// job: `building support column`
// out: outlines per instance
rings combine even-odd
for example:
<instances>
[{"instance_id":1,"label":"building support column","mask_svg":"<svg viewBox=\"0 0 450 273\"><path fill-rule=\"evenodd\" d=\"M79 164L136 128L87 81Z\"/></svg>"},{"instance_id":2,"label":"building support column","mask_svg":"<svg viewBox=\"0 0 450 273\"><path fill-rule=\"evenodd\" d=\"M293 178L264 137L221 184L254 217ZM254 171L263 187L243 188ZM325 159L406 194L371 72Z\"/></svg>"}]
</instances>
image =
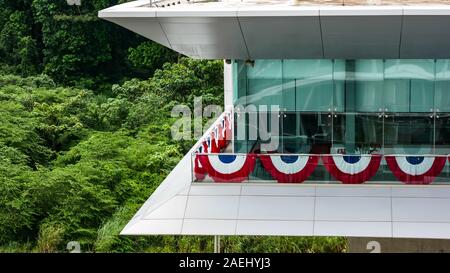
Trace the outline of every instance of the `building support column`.
<instances>
[{"instance_id":1,"label":"building support column","mask_svg":"<svg viewBox=\"0 0 450 273\"><path fill-rule=\"evenodd\" d=\"M219 235L215 235L214 238L214 253L220 253L220 237Z\"/></svg>"}]
</instances>

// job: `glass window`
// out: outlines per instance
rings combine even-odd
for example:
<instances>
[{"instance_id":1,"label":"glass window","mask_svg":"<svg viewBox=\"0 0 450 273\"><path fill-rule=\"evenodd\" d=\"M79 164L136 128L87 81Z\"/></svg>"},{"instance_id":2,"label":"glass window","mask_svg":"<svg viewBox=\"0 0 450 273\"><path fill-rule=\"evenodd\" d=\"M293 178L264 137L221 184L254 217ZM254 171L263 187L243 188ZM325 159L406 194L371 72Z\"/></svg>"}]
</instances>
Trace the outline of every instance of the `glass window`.
<instances>
[{"instance_id":1,"label":"glass window","mask_svg":"<svg viewBox=\"0 0 450 273\"><path fill-rule=\"evenodd\" d=\"M333 65L333 80L334 84L333 85L333 110L337 112L344 112L345 110L345 82L346 78L345 65L345 60L334 60Z\"/></svg>"},{"instance_id":2,"label":"glass window","mask_svg":"<svg viewBox=\"0 0 450 273\"><path fill-rule=\"evenodd\" d=\"M282 79L282 61L280 60L255 60L253 66L248 64L247 69L247 75L248 79Z\"/></svg>"},{"instance_id":3,"label":"glass window","mask_svg":"<svg viewBox=\"0 0 450 273\"><path fill-rule=\"evenodd\" d=\"M450 154L450 114L438 114L438 115L435 120L435 148L434 153L436 154L445 155Z\"/></svg>"},{"instance_id":4,"label":"glass window","mask_svg":"<svg viewBox=\"0 0 450 273\"><path fill-rule=\"evenodd\" d=\"M411 100L410 105L410 112L433 112L434 104L434 81L428 80L422 80L412 79L411 82L411 92L410 96Z\"/></svg>"},{"instance_id":5,"label":"glass window","mask_svg":"<svg viewBox=\"0 0 450 273\"><path fill-rule=\"evenodd\" d=\"M295 86L296 94L295 98L297 111L328 111L333 105L333 82L332 84L333 69L332 60L302 60L300 61L286 61L285 70L284 72L286 76L291 78L295 77Z\"/></svg>"},{"instance_id":6,"label":"glass window","mask_svg":"<svg viewBox=\"0 0 450 273\"><path fill-rule=\"evenodd\" d=\"M330 153L362 154L381 153L383 142L382 135L383 137L383 118L376 114L359 114L348 113L344 114L337 114L333 119L333 145Z\"/></svg>"},{"instance_id":7,"label":"glass window","mask_svg":"<svg viewBox=\"0 0 450 273\"><path fill-rule=\"evenodd\" d=\"M296 111L329 111L333 106L333 86L331 80L325 81L321 80L309 79L296 80Z\"/></svg>"},{"instance_id":8,"label":"glass window","mask_svg":"<svg viewBox=\"0 0 450 273\"><path fill-rule=\"evenodd\" d=\"M332 138L332 119L331 115L326 114L314 113L301 113L299 126L300 138L306 139L306 143L310 146L310 153L315 154L323 154L330 153L331 142Z\"/></svg>"},{"instance_id":9,"label":"glass window","mask_svg":"<svg viewBox=\"0 0 450 273\"><path fill-rule=\"evenodd\" d=\"M281 60L256 60L254 66L248 65L247 68L247 77L248 81L246 103L256 105L256 106L265 105L269 107L272 105L279 105L281 109L282 99L282 91L283 87L282 82L282 64Z\"/></svg>"},{"instance_id":10,"label":"glass window","mask_svg":"<svg viewBox=\"0 0 450 273\"><path fill-rule=\"evenodd\" d=\"M384 107L386 112L409 112L410 108L410 93L409 91L410 87L410 83L408 80L400 79L391 80L387 78L384 82L383 91L383 99Z\"/></svg>"},{"instance_id":11,"label":"glass window","mask_svg":"<svg viewBox=\"0 0 450 273\"><path fill-rule=\"evenodd\" d=\"M271 105L277 105L281 108L281 103L282 103L281 99L282 91L282 79L248 79L248 91L246 99L247 104L252 104L256 106L266 105L269 110Z\"/></svg>"},{"instance_id":12,"label":"glass window","mask_svg":"<svg viewBox=\"0 0 450 273\"><path fill-rule=\"evenodd\" d=\"M398 60L256 60L253 66L242 61L235 62L233 74L235 81L235 104L249 105L279 105L282 112L280 123L280 144L279 152L294 153L324 153L344 151L348 153L368 153L385 149L385 153L398 153L421 154L430 153L449 154L450 144L450 60ZM245 141L238 143L240 151L250 151L258 141ZM379 114L383 111L387 112L386 116Z\"/></svg>"},{"instance_id":13,"label":"glass window","mask_svg":"<svg viewBox=\"0 0 450 273\"><path fill-rule=\"evenodd\" d=\"M384 108L383 95L383 82L384 78L383 73L383 60L356 60L355 67L354 80L356 81L355 104L355 110L358 112L380 112Z\"/></svg>"},{"instance_id":14,"label":"glass window","mask_svg":"<svg viewBox=\"0 0 450 273\"><path fill-rule=\"evenodd\" d=\"M394 115L390 115L384 119L384 150L385 154L433 154L434 134L434 119L427 114L396 114Z\"/></svg>"},{"instance_id":15,"label":"glass window","mask_svg":"<svg viewBox=\"0 0 450 273\"><path fill-rule=\"evenodd\" d=\"M441 112L450 112L450 60L436 60L436 75L435 98L435 108Z\"/></svg>"},{"instance_id":16,"label":"glass window","mask_svg":"<svg viewBox=\"0 0 450 273\"><path fill-rule=\"evenodd\" d=\"M246 64L242 61L236 61L233 68L234 86L234 105L243 105L243 106L247 105L246 96L247 98L247 69Z\"/></svg>"},{"instance_id":17,"label":"glass window","mask_svg":"<svg viewBox=\"0 0 450 273\"><path fill-rule=\"evenodd\" d=\"M295 111L296 109L296 105L295 107L296 101L296 92L295 88L296 86L295 84L296 80L294 79L284 79L283 85L282 100L282 104L280 107L281 110L286 111Z\"/></svg>"},{"instance_id":18,"label":"glass window","mask_svg":"<svg viewBox=\"0 0 450 273\"><path fill-rule=\"evenodd\" d=\"M384 79L385 79L384 94L384 102L388 112L429 112L433 107L433 103L434 99L432 95L434 87L435 64L433 60L423 59L425 60L400 60L385 60ZM421 98L425 98L425 100L420 101Z\"/></svg>"}]
</instances>

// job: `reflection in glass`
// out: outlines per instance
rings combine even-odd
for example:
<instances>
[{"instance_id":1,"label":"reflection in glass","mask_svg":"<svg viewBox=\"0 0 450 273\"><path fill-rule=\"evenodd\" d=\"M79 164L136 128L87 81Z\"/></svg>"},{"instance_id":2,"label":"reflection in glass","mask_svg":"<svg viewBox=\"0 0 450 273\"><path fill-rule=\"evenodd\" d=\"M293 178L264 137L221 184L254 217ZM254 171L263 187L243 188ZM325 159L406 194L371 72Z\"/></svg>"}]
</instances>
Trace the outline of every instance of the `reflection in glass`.
<instances>
[{"instance_id":1,"label":"reflection in glass","mask_svg":"<svg viewBox=\"0 0 450 273\"><path fill-rule=\"evenodd\" d=\"M394 115L390 115L385 119L384 130L384 154L410 154L412 155L433 154L434 134L433 130L434 128L434 119L428 115L419 115L398 114Z\"/></svg>"},{"instance_id":2,"label":"reflection in glass","mask_svg":"<svg viewBox=\"0 0 450 273\"><path fill-rule=\"evenodd\" d=\"M361 154L382 152L387 153L435 153L444 154L448 153L450 134L447 115L450 111L450 60L441 60L424 59L420 60L373 59L369 60L255 60L254 65L237 60L235 74L236 86L234 102L243 104L266 105L279 104L282 112L280 116L280 147L274 152L285 153L338 153ZM235 141L235 151L248 152L258 150L258 141Z\"/></svg>"},{"instance_id":3,"label":"reflection in glass","mask_svg":"<svg viewBox=\"0 0 450 273\"><path fill-rule=\"evenodd\" d=\"M372 114L338 114L333 120L333 145L331 151L332 154L338 153L349 154L380 154L383 141L382 136L383 132L383 120L380 116Z\"/></svg>"}]
</instances>

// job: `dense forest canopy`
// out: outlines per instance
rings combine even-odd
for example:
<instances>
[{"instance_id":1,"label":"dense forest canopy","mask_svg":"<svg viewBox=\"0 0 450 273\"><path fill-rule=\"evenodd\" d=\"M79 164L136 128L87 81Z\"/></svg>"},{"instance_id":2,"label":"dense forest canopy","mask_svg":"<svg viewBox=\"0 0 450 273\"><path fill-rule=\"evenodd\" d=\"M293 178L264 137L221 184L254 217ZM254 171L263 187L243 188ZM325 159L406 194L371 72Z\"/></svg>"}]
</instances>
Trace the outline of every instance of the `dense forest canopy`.
<instances>
[{"instance_id":1,"label":"dense forest canopy","mask_svg":"<svg viewBox=\"0 0 450 273\"><path fill-rule=\"evenodd\" d=\"M203 96L203 104L223 104L223 61L208 61L192 60L108 22L97 19L97 11L124 1L110 0L83 0L80 7L67 5L66 0L0 0L0 252L34 251L39 252L65 252L68 241L79 241L83 251L102 252L151 251L168 252L212 251L212 238L207 236L166 236L124 237L117 234L192 145L191 141L173 141L170 136L170 128L174 121L170 116L171 107L180 103L192 105L194 96ZM296 252L345 251L345 240L340 238L236 237L225 237L222 243L223 251L250 252Z\"/></svg>"}]
</instances>

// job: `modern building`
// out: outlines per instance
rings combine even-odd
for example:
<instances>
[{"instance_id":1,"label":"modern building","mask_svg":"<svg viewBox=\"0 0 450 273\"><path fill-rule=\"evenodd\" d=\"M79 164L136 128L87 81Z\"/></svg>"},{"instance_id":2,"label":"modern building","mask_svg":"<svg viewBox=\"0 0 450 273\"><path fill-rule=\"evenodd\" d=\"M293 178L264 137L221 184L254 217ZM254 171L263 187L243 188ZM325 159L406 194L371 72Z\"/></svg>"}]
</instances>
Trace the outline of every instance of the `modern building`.
<instances>
[{"instance_id":1,"label":"modern building","mask_svg":"<svg viewBox=\"0 0 450 273\"><path fill-rule=\"evenodd\" d=\"M132 235L166 234L337 236L403 238L433 238L450 239L450 50L450 1L400 0L318 0L314 1L258 0L226 0L222 1L174 0L151 1L141 0L112 7L99 12L99 17L115 23L187 56L205 59L224 59L225 111L174 169L123 230L121 234ZM236 105L247 107L246 111L236 111ZM266 135L260 133L263 126L269 127ZM267 114L267 125L263 125L263 114Z\"/></svg>"}]
</instances>

